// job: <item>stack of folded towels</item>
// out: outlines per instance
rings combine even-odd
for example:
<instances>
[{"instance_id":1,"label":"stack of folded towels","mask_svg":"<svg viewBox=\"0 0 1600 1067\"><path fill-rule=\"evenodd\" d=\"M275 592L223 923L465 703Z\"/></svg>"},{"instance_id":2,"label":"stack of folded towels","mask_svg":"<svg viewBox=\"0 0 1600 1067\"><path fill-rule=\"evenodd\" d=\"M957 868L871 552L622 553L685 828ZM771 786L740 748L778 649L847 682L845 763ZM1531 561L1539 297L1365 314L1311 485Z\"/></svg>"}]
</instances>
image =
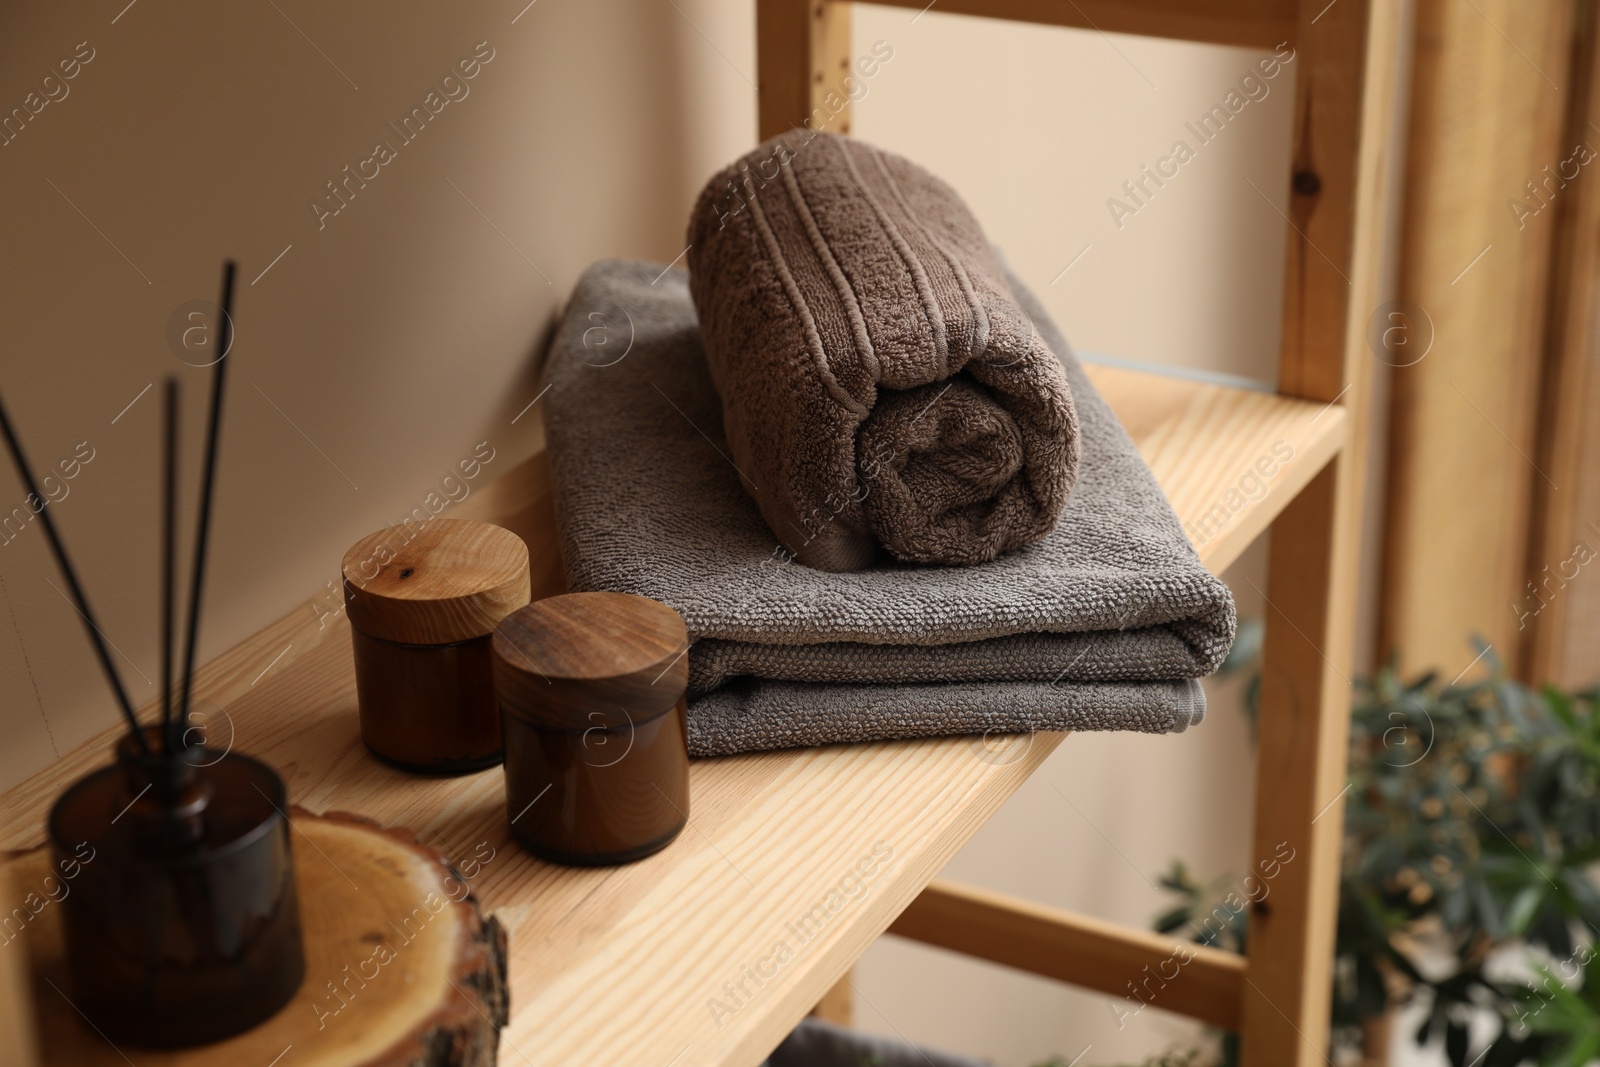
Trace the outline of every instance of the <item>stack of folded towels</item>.
<instances>
[{"instance_id":1,"label":"stack of folded towels","mask_svg":"<svg viewBox=\"0 0 1600 1067\"><path fill-rule=\"evenodd\" d=\"M1235 618L1229 591L1201 565L1153 477L1036 299L1003 269L973 216L952 189L913 163L847 137L799 131L770 140L712 180L697 202L689 227L688 275L652 264L607 260L588 269L571 299L547 364L546 424L561 548L571 588L645 594L675 607L689 625L690 751L703 756L833 742L1054 729L1184 730L1204 715L1199 679L1216 669L1232 642Z\"/></svg>"}]
</instances>

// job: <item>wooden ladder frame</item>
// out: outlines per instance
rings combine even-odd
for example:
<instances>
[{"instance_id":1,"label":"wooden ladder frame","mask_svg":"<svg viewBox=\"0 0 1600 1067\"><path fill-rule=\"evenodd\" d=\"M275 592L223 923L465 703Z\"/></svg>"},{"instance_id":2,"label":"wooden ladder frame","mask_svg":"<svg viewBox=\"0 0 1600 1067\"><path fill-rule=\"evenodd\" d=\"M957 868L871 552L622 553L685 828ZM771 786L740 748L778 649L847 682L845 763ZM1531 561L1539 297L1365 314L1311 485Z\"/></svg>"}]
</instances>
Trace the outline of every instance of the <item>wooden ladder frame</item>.
<instances>
[{"instance_id":1,"label":"wooden ladder frame","mask_svg":"<svg viewBox=\"0 0 1600 1067\"><path fill-rule=\"evenodd\" d=\"M1342 448L1278 515L1272 526L1252 857L1264 863L1294 852L1276 867L1267 894L1251 908L1249 957L1197 947L1177 978L1150 980L1172 972L1173 940L965 886L935 881L893 922L891 933L1118 996L1141 984L1151 1004L1239 1032L1244 1067L1308 1067L1326 1061L1351 698L1349 683L1372 367L1366 334L1378 307L1388 144L1393 126L1400 19L1399 0L941 0L937 11L1266 49L1287 41L1297 50L1292 155L1283 177L1289 220L1278 391L1285 396L1344 406L1349 428ZM849 132L850 5L840 0L756 0L760 137L799 126ZM878 0L893 6L923 8L925 0Z\"/></svg>"}]
</instances>

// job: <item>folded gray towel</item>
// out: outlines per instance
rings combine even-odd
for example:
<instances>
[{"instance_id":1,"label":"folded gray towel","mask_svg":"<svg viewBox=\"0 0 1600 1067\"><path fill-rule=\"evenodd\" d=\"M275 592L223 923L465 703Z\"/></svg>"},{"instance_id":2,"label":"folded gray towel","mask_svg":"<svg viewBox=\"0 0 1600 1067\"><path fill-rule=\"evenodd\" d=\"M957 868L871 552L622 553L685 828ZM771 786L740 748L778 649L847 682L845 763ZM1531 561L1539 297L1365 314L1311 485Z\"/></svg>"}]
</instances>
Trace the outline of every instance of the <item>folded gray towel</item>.
<instances>
[{"instance_id":1,"label":"folded gray towel","mask_svg":"<svg viewBox=\"0 0 1600 1067\"><path fill-rule=\"evenodd\" d=\"M1182 730L1200 719L1205 706L1196 679L1214 671L1233 640L1234 608L1226 587L1202 567L1148 469L1034 298L1012 280L1022 306L1061 360L1077 404L1083 453L1079 481L1055 531L1044 540L973 567L934 567L892 562L839 574L808 568L775 543L729 456L684 274L641 263L610 261L592 266L580 280L554 339L546 368L545 420L562 556L572 589L631 592L662 600L684 615L691 637L690 748L696 756L842 741L1047 729Z\"/></svg>"},{"instance_id":2,"label":"folded gray towel","mask_svg":"<svg viewBox=\"0 0 1600 1067\"><path fill-rule=\"evenodd\" d=\"M709 181L690 218L687 261L707 359L721 398L728 449L773 533L807 566L853 571L870 565L883 549L904 562L973 564L1044 537L1053 529L1076 476L1079 445L1072 397L1060 364L1031 326L975 218L955 191L923 168L852 138L798 129L768 141Z\"/></svg>"}]
</instances>

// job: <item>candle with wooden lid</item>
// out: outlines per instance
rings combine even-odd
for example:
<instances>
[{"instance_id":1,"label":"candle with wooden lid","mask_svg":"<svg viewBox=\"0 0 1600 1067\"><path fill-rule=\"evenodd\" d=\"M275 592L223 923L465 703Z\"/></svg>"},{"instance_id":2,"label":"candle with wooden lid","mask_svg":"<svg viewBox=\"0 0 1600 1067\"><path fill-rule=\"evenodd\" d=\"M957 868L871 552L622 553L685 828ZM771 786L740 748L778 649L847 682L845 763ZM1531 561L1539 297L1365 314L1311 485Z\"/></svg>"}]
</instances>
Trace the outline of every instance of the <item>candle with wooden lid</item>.
<instances>
[{"instance_id":1,"label":"candle with wooden lid","mask_svg":"<svg viewBox=\"0 0 1600 1067\"><path fill-rule=\"evenodd\" d=\"M407 770L437 774L468 773L501 761L503 748L492 677L490 636L504 617L530 600L529 554L524 541L506 529L474 521L436 518L421 527L396 526L359 540L344 556L342 571L352 630L362 738L368 749L385 762Z\"/></svg>"},{"instance_id":2,"label":"candle with wooden lid","mask_svg":"<svg viewBox=\"0 0 1600 1067\"><path fill-rule=\"evenodd\" d=\"M687 632L682 617L661 602L630 594L592 592L550 597L508 615L493 639L495 683L502 714L508 811L512 833L527 849L548 860L581 865L623 864L651 854L668 845L686 824L689 806L686 722Z\"/></svg>"}]
</instances>

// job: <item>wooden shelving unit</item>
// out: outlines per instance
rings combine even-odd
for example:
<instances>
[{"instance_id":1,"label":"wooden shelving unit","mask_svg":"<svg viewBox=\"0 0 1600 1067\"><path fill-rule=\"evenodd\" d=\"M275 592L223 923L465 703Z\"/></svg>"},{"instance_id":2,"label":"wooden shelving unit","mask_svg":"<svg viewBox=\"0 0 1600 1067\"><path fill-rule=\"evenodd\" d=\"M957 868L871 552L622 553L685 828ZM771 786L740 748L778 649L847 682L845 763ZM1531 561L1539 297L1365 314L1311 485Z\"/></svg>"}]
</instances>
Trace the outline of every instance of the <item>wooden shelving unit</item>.
<instances>
[{"instance_id":1,"label":"wooden shelving unit","mask_svg":"<svg viewBox=\"0 0 1600 1067\"><path fill-rule=\"evenodd\" d=\"M632 866L588 871L540 863L510 842L500 771L447 780L411 777L377 764L360 744L348 628L338 597L324 592L202 668L196 695L227 710L212 721L210 741L268 760L284 774L293 802L314 812L346 811L411 831L458 862L476 861L475 895L509 932L511 1019L500 1048L504 1064L651 1063L672 1067L758 1063L885 930L1114 993L1173 948L1168 940L960 886L930 883L954 853L1066 736L1044 733L1003 745L963 738L827 747L696 762L689 827L670 849ZM1356 533L1367 394L1363 325L1375 302L1381 145L1386 143L1396 15L1392 0L1211 1L950 0L944 9L1268 47L1287 36L1299 51L1292 189L1280 397L1103 367L1090 373L1134 438L1210 568L1220 572L1267 526L1274 528L1254 852L1268 857L1283 840L1297 849L1252 921L1250 959L1203 952L1160 1005L1241 1030L1248 1067L1309 1067L1324 1060L1338 870ZM849 53L848 8L827 0L757 0L763 135L801 121ZM562 590L546 466L538 455L471 497L455 514L504 524L530 543L535 597ZM0 849L40 845L47 808L69 783L107 760L111 730L0 797ZM1292 451L1261 499L1230 507L1239 479L1282 443ZM303 1001L338 975L309 975ZM372 894L373 922L383 922L383 897ZM298 1052L317 1054L315 1032Z\"/></svg>"},{"instance_id":2,"label":"wooden shelving unit","mask_svg":"<svg viewBox=\"0 0 1600 1067\"><path fill-rule=\"evenodd\" d=\"M1198 545L1209 566L1218 571L1269 524L1273 527L1252 856L1266 859L1283 843L1297 854L1252 913L1248 961L1205 956L1195 971L1162 991L1163 1006L1238 1030L1245 1067L1309 1067L1326 1059L1346 765L1357 548L1373 354L1367 350L1366 323L1378 308L1386 150L1392 125L1401 7L1393 0L942 0L942 12L1265 49L1287 42L1297 50L1292 148L1282 173L1289 222L1279 375L1281 397L1251 411L1264 420L1297 397L1340 411L1340 433L1309 446L1297 477L1275 487L1276 502ZM939 885L921 895L895 924L896 933L1019 968L1112 992L1166 956L1143 934L957 886ZM1122 382L1104 373L1097 378L1152 465L1194 539L1196 518L1253 460L1233 451L1245 400L1172 384ZM833 0L758 0L759 119L763 138L824 115L835 132L850 131L845 77L851 71L850 4ZM886 0L896 6L924 7L922 0Z\"/></svg>"},{"instance_id":3,"label":"wooden shelving unit","mask_svg":"<svg viewBox=\"0 0 1600 1067\"><path fill-rule=\"evenodd\" d=\"M1042 734L1008 743L961 738L796 750L698 762L693 766L690 826L670 849L632 866L593 871L538 862L510 841L499 770L453 779L417 778L378 765L359 741L349 631L338 601L323 594L201 668L196 694L228 712L210 723L210 741L268 760L284 774L293 802L318 813L343 810L411 831L458 863L476 863L473 893L509 931L511 1019L502 1041L502 1063L756 1064L894 921L908 935L949 944L948 902L972 897L956 887L923 892L940 869L1067 735ZM1204 385L1106 367L1091 367L1090 375L1124 420L1185 523L1196 526L1260 457L1284 442L1294 451L1261 500L1250 503L1200 550L1210 568L1220 571L1318 477L1346 441L1347 412L1338 406ZM499 522L529 541L535 597L559 592L562 585L546 466L541 453L470 497L458 514ZM1066 922L1030 956L992 958L1119 991L1144 963L1170 954L1171 944L1144 932L1115 941L1102 923ZM47 808L69 783L106 760L112 730L9 791L0 802L0 849L40 845ZM1244 969L1217 952L1192 969L1200 1017L1226 1021L1241 1003ZM293 1010L313 1015L331 975L310 975ZM830 912L826 902L854 871L865 889ZM373 893L374 924L386 921L384 897ZM296 1047L315 1062L317 1033ZM782 965L770 959L780 941L793 953ZM957 904L962 923L987 919ZM308 867L324 862L313 850L299 856ZM1057 947L1069 947L1053 965L1041 962ZM1053 913L1019 910L1023 922Z\"/></svg>"}]
</instances>

